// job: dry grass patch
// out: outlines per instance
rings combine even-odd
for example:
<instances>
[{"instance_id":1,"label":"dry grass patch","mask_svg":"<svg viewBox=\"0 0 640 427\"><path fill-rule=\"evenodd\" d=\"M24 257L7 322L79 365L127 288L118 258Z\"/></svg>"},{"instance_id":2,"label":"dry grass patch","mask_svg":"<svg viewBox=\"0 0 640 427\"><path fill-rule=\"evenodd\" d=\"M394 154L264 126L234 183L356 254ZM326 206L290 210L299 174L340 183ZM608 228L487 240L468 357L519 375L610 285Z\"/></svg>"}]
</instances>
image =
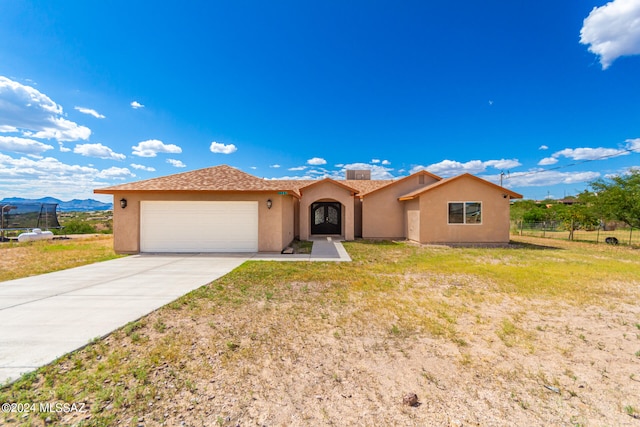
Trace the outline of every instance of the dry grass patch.
<instances>
[{"instance_id":1,"label":"dry grass patch","mask_svg":"<svg viewBox=\"0 0 640 427\"><path fill-rule=\"evenodd\" d=\"M52 240L23 243L4 242L0 244L0 281L4 281L56 271L101 261L112 259L117 257L113 250L113 235L101 235L96 237L84 238L74 238L66 240Z\"/></svg>"},{"instance_id":2,"label":"dry grass patch","mask_svg":"<svg viewBox=\"0 0 640 427\"><path fill-rule=\"evenodd\" d=\"M44 401L55 399L86 402L91 411L86 414L47 414L56 425L110 426L116 425L458 425L635 425L640 393L640 311L637 305L640 264L636 251L559 242L555 247L539 247L534 239L521 240L510 248L464 248L424 247L386 242L350 242L345 245L354 263L302 263L248 262L224 277L181 298L146 317L0 391L0 401ZM43 425L45 416L33 413L24 419L5 415L4 422L13 425ZM401 404L406 392L416 392L422 405L412 408Z\"/></svg>"}]
</instances>

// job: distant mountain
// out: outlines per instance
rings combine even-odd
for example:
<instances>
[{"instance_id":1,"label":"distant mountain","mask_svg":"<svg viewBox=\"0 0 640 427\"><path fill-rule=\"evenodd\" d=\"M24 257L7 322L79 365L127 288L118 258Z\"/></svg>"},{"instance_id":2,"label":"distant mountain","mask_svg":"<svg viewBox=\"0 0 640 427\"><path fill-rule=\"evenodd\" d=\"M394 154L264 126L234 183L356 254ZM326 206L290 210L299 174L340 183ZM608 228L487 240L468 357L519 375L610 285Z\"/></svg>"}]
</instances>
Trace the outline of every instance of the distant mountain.
<instances>
[{"instance_id":1,"label":"distant mountain","mask_svg":"<svg viewBox=\"0 0 640 427\"><path fill-rule=\"evenodd\" d=\"M58 211L64 212L75 211L92 211L113 210L113 204L101 202L93 199L89 199L81 200L75 199L68 201L62 201L58 199L50 197L46 197L38 199L28 199L15 197L13 198L5 198L0 200L0 204L19 203L58 203Z\"/></svg>"}]
</instances>

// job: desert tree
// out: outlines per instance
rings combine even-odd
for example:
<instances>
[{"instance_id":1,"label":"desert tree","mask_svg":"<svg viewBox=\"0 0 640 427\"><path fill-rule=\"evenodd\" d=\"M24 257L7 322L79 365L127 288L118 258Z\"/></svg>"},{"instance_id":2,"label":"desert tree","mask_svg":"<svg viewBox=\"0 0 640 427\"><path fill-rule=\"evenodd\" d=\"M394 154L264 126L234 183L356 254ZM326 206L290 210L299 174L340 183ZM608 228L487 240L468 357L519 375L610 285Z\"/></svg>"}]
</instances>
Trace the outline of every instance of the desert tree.
<instances>
[{"instance_id":1,"label":"desert tree","mask_svg":"<svg viewBox=\"0 0 640 427\"><path fill-rule=\"evenodd\" d=\"M589 184L593 191L593 196L590 200L596 210L603 218L621 221L633 228L640 228L640 169L632 169L628 173L612 177L608 179L600 179Z\"/></svg>"}]
</instances>

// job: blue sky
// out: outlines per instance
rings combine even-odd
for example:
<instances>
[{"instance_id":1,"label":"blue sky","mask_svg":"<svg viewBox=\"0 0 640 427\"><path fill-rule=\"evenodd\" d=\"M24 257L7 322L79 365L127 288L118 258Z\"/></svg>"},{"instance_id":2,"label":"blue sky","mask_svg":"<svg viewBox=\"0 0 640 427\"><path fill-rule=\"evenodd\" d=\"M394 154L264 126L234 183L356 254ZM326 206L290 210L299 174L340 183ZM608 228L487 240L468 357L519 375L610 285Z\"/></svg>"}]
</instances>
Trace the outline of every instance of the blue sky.
<instances>
[{"instance_id":1,"label":"blue sky","mask_svg":"<svg viewBox=\"0 0 640 427\"><path fill-rule=\"evenodd\" d=\"M266 178L296 178L343 177L346 168L369 168L374 178L397 178L423 168L444 177L469 172L499 184L502 171L504 185L532 199L576 194L593 181L640 165L640 0L584 1L358 1L275 1L191 2L111 1L107 2L0 0L0 197L106 198L91 194L95 188L223 164Z\"/></svg>"}]
</instances>

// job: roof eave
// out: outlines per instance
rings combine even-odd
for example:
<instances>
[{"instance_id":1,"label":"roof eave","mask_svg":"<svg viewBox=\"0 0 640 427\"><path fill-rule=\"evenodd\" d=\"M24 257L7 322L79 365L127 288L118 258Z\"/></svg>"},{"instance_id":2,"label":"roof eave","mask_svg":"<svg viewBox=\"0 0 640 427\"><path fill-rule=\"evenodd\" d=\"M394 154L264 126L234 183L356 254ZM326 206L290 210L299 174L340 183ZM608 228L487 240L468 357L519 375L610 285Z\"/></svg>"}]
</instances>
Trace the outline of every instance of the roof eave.
<instances>
[{"instance_id":1,"label":"roof eave","mask_svg":"<svg viewBox=\"0 0 640 427\"><path fill-rule=\"evenodd\" d=\"M109 194L113 195L117 193L166 193L181 192L204 193L206 192L211 193L272 193L287 192L286 193L300 200L301 196L297 190L291 189L263 189L233 190L218 190L196 189L164 189L160 190L156 189L126 189L105 188L101 189L93 189L94 194Z\"/></svg>"}]
</instances>

